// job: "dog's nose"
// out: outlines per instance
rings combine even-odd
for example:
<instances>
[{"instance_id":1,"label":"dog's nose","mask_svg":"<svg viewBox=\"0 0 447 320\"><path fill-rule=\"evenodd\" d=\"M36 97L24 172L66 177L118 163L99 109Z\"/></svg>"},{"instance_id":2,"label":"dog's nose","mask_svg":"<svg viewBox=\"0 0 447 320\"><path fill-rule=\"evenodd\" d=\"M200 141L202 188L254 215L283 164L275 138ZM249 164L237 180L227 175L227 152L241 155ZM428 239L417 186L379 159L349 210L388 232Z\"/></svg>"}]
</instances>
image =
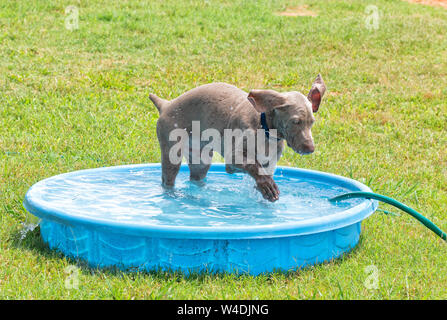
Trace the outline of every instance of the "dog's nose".
<instances>
[{"instance_id":1,"label":"dog's nose","mask_svg":"<svg viewBox=\"0 0 447 320\"><path fill-rule=\"evenodd\" d=\"M305 144L303 148L303 152L304 151L307 153L313 153L315 149L315 147L313 143L309 143L311 144Z\"/></svg>"}]
</instances>

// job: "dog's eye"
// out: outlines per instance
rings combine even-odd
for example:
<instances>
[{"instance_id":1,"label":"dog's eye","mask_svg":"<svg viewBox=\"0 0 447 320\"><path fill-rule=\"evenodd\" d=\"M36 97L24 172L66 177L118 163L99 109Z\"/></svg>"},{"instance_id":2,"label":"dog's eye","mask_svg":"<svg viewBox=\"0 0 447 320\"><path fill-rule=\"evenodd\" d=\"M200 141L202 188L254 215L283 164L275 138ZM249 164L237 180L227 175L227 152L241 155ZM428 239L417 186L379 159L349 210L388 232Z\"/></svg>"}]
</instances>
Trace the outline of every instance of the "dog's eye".
<instances>
[{"instance_id":1,"label":"dog's eye","mask_svg":"<svg viewBox=\"0 0 447 320\"><path fill-rule=\"evenodd\" d=\"M292 124L299 125L303 122L299 119L295 119L292 121L294 123Z\"/></svg>"}]
</instances>

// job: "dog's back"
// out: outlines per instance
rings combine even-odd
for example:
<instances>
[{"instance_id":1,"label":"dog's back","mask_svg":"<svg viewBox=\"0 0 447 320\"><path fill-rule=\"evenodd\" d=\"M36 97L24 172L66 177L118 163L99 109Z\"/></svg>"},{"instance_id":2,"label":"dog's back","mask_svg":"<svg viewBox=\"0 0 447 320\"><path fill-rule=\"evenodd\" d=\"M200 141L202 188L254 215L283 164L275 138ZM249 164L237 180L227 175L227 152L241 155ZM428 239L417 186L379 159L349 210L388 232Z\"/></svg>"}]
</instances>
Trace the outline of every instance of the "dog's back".
<instances>
[{"instance_id":1,"label":"dog's back","mask_svg":"<svg viewBox=\"0 0 447 320\"><path fill-rule=\"evenodd\" d=\"M251 109L247 99L247 93L240 89L232 85L224 83L212 83L197 87L189 91L170 101L165 100L151 94L150 98L159 111L161 122L170 129L179 128L190 130L192 121L199 121L203 129L209 128L213 128L220 131L226 128L231 117L236 113L236 109L245 104L246 108Z\"/></svg>"}]
</instances>

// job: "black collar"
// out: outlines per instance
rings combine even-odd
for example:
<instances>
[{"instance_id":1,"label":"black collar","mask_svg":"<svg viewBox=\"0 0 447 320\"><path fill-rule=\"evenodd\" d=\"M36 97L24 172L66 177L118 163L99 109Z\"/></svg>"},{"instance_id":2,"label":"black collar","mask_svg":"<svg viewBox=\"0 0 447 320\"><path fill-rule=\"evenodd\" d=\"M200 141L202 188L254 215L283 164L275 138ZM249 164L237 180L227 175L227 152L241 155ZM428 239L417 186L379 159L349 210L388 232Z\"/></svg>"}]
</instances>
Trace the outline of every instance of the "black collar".
<instances>
[{"instance_id":1,"label":"black collar","mask_svg":"<svg viewBox=\"0 0 447 320\"><path fill-rule=\"evenodd\" d=\"M269 138L270 138L270 134L266 119L266 116L264 112L262 112L260 117L261 125L265 132L266 137ZM274 138L278 141L282 140L282 139L275 137L271 137Z\"/></svg>"}]
</instances>

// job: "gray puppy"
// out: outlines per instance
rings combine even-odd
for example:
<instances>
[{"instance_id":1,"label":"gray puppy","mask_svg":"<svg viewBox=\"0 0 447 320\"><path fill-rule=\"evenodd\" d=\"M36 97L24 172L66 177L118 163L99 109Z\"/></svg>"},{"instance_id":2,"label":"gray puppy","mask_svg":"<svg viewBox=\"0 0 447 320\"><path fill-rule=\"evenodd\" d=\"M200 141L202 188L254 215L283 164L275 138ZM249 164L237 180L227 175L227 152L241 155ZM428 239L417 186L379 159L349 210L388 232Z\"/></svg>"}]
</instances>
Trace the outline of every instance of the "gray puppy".
<instances>
[{"instance_id":1,"label":"gray puppy","mask_svg":"<svg viewBox=\"0 0 447 320\"><path fill-rule=\"evenodd\" d=\"M170 158L170 151L178 141L171 141L170 134L175 129L182 128L191 138L192 126L193 121L199 121L201 132L209 128L214 128L224 138L224 129L259 130L264 130L266 137L264 150L268 150L268 143L276 142L275 166L284 148L284 139L295 152L303 155L314 152L314 144L311 132L311 128L315 120L313 113L317 112L322 98L326 90L322 77L318 74L307 96L295 91L283 93L272 90L251 90L248 94L234 86L224 83L213 83L200 86L185 93L169 102L150 93L150 98L157 108L160 114L157 124L157 136L161 147L162 182L165 187L173 186L181 164L179 162L173 163ZM235 147L227 151L223 143L221 149L217 150L225 159L227 173L239 171L245 172L254 178L258 189L267 200L274 201L278 200L280 192L271 174L262 173L262 169L265 165L257 149L255 161L248 161L247 152L244 152L243 161L239 164L229 160L227 156L235 153ZM193 152L202 150L206 144L200 141L199 150L187 149L182 153L188 161L191 180L200 180L204 179L210 167L210 163L206 162L194 163L191 159ZM276 136L270 135L272 129L276 129ZM243 148L248 147L245 140ZM210 150L211 157L214 150Z\"/></svg>"}]
</instances>

